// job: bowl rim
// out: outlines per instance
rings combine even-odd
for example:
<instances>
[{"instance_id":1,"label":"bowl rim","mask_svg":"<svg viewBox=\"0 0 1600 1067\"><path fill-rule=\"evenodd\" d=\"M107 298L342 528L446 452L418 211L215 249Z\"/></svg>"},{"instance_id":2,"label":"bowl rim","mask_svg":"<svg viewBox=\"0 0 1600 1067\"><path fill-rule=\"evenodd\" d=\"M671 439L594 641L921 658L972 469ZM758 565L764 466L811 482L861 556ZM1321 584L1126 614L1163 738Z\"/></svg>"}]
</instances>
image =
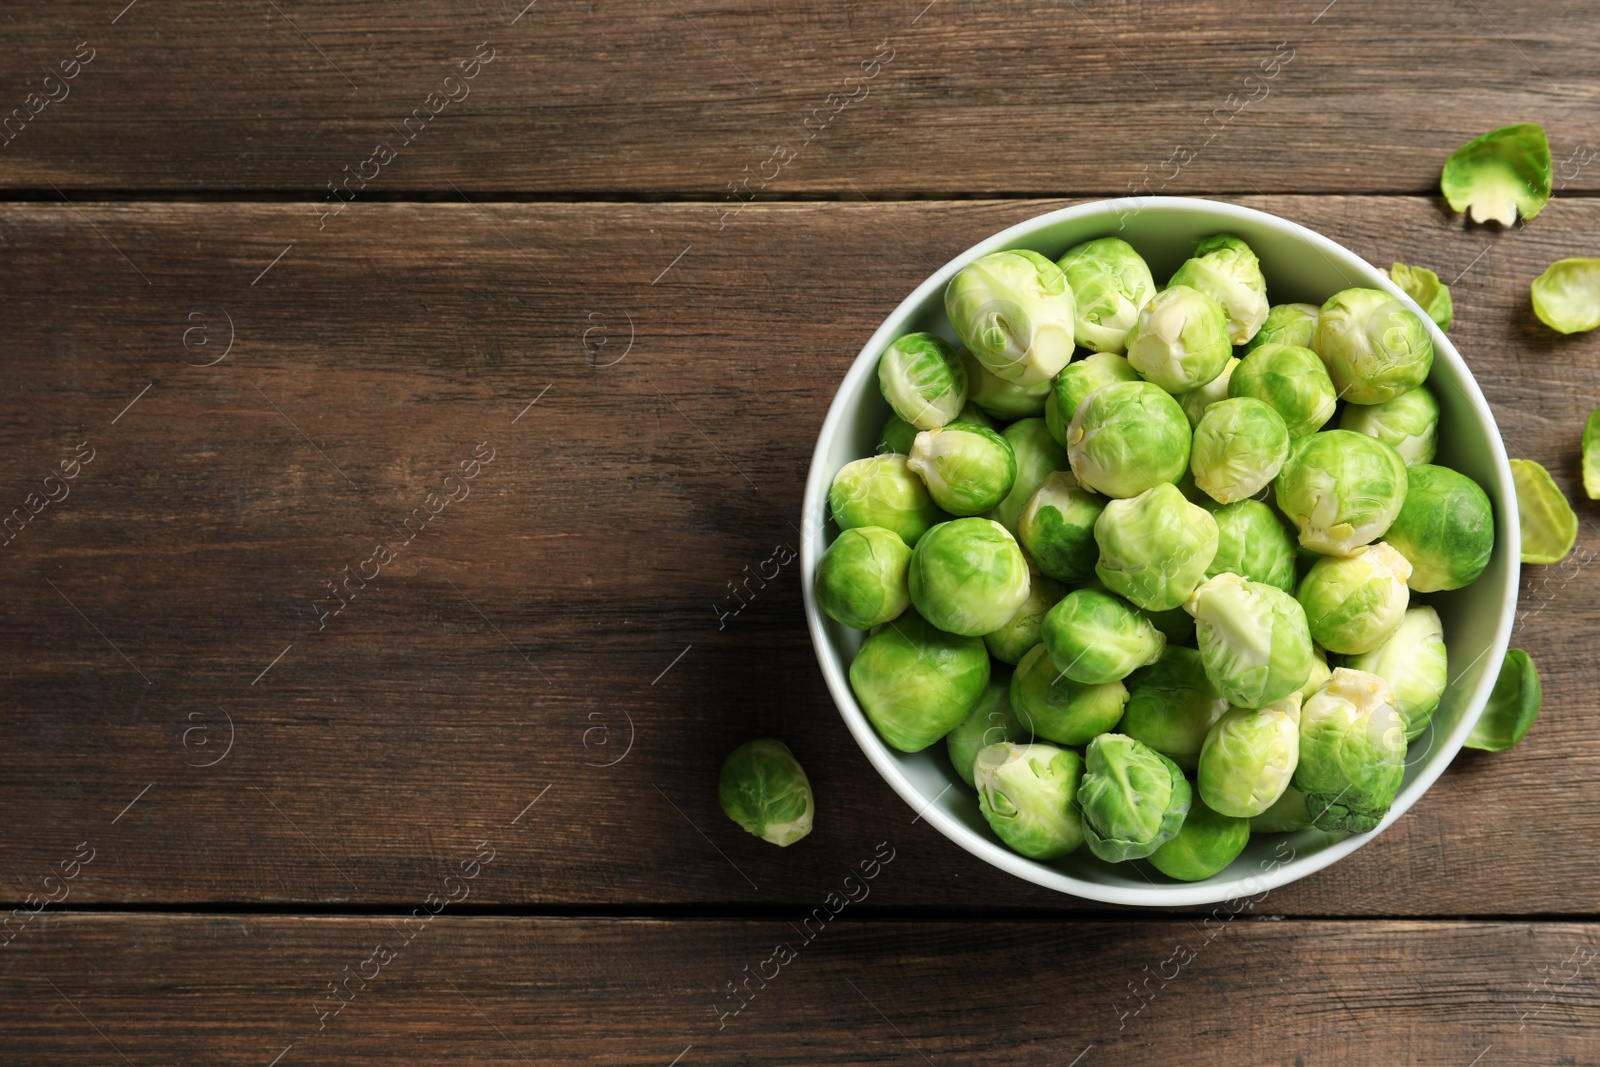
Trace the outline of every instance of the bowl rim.
<instances>
[{"instance_id":1,"label":"bowl rim","mask_svg":"<svg viewBox=\"0 0 1600 1067\"><path fill-rule=\"evenodd\" d=\"M968 263L990 252L1017 247L1034 234L1059 222L1147 211L1203 212L1220 220L1237 219L1277 229L1312 246L1332 263L1402 301L1425 322L1435 347L1435 359L1449 363L1462 382L1461 393L1487 432L1489 455L1500 482L1494 495L1500 518L1496 538L1509 557L1511 572L1491 644L1467 669L1489 654L1502 660L1510 640L1520 582L1520 528L1509 463L1496 420L1465 360L1429 316L1380 269L1328 237L1289 219L1250 207L1205 198L1144 196L1089 201L1049 211L1014 224L978 242L945 263L902 300L866 341L838 386L818 435L806 481L801 515L801 583L807 624L826 685L848 729L877 772L914 811L952 842L994 867L1049 889L1105 903L1166 907L1214 903L1264 893L1324 869L1379 836L1424 795L1453 761L1481 715L1498 672L1486 671L1469 697L1462 717L1440 747L1445 751L1408 782L1379 826L1370 832L1347 836L1261 872L1228 879L1127 887L1090 881L1014 852L972 830L937 806L942 793L930 800L906 776L857 703L844 669L834 662L814 591L814 576L825 519L825 499L835 471L828 469L827 446L844 428L847 397L855 397L904 323Z\"/></svg>"}]
</instances>

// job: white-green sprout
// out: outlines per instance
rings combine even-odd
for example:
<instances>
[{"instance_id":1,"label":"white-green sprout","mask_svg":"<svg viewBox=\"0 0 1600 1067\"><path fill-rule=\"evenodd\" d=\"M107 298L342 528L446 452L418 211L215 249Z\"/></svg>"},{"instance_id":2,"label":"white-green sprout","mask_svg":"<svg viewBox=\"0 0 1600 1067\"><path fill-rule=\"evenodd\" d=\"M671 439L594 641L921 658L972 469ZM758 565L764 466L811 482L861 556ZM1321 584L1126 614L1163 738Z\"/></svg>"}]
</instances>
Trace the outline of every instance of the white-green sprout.
<instances>
[{"instance_id":1,"label":"white-green sprout","mask_svg":"<svg viewBox=\"0 0 1600 1067\"><path fill-rule=\"evenodd\" d=\"M1030 571L1028 595L1009 621L999 628L983 635L984 643L994 658L1004 663L1015 665L1033 648L1041 642L1043 621L1046 614L1065 594L1065 588L1053 579L1035 571Z\"/></svg>"},{"instance_id":2,"label":"white-green sprout","mask_svg":"<svg viewBox=\"0 0 1600 1067\"><path fill-rule=\"evenodd\" d=\"M749 741L733 751L724 762L719 780L719 801L725 813L748 832L780 847L788 846L805 837L813 829L814 799L810 784L804 770L786 745L774 738Z\"/></svg>"},{"instance_id":3,"label":"white-green sprout","mask_svg":"<svg viewBox=\"0 0 1600 1067\"><path fill-rule=\"evenodd\" d=\"M997 418L1008 420L1044 415L1047 398L1053 389L1053 381L1048 379L1032 385L1022 385L999 377L991 372L967 350L963 349L960 354L967 373L969 403Z\"/></svg>"},{"instance_id":4,"label":"white-green sprout","mask_svg":"<svg viewBox=\"0 0 1600 1067\"><path fill-rule=\"evenodd\" d=\"M1206 580L1185 603L1186 610L1196 618L1198 643L1208 676L1231 705L1258 709L1281 699L1303 687L1313 668L1313 647L1304 611L1294 598L1277 587L1251 581L1234 574L1222 574Z\"/></svg>"},{"instance_id":5,"label":"white-green sprout","mask_svg":"<svg viewBox=\"0 0 1600 1067\"><path fill-rule=\"evenodd\" d=\"M817 564L814 586L818 605L825 614L846 626L866 630L897 617L909 606L908 573L912 551L896 533L879 527L861 527L845 530L830 544Z\"/></svg>"},{"instance_id":6,"label":"white-green sprout","mask_svg":"<svg viewBox=\"0 0 1600 1067\"><path fill-rule=\"evenodd\" d=\"M1286 528L1271 507L1259 500L1249 499L1209 508L1218 529L1218 549L1205 574L1206 579L1224 573L1231 573L1293 593L1296 582L1296 548Z\"/></svg>"},{"instance_id":7,"label":"white-green sprout","mask_svg":"<svg viewBox=\"0 0 1600 1067\"><path fill-rule=\"evenodd\" d=\"M1058 261L1073 291L1076 307L1075 336L1078 344L1095 352L1121 352L1140 311L1157 291L1147 264L1128 243L1118 238L1109 237L1088 241L1069 249Z\"/></svg>"},{"instance_id":8,"label":"white-green sprout","mask_svg":"<svg viewBox=\"0 0 1600 1067\"><path fill-rule=\"evenodd\" d=\"M1086 842L1095 856L1109 863L1146 857L1177 834L1191 806L1192 789L1174 762L1127 735L1108 733L1092 739L1087 749L1084 774L1078 792Z\"/></svg>"},{"instance_id":9,"label":"white-green sprout","mask_svg":"<svg viewBox=\"0 0 1600 1067\"><path fill-rule=\"evenodd\" d=\"M1095 525L1095 538L1100 550L1095 572L1107 588L1149 611L1163 611L1180 606L1200 584L1218 548L1218 527L1208 512L1187 500L1174 484L1161 484L1131 499L1109 501Z\"/></svg>"},{"instance_id":10,"label":"white-green sprout","mask_svg":"<svg viewBox=\"0 0 1600 1067\"><path fill-rule=\"evenodd\" d=\"M1287 458L1290 440L1286 424L1277 411L1264 402L1248 397L1238 397L1217 402L1208 408L1194 432L1190 464L1196 486L1218 503L1227 504L1255 496L1275 478Z\"/></svg>"},{"instance_id":11,"label":"white-green sprout","mask_svg":"<svg viewBox=\"0 0 1600 1067\"><path fill-rule=\"evenodd\" d=\"M1181 394L1178 399L1192 427L1197 425L1207 409L1212 405L1228 398L1231 375L1240 362L1239 358L1231 357L1220 374L1210 382L1205 385Z\"/></svg>"},{"instance_id":12,"label":"white-green sprout","mask_svg":"<svg viewBox=\"0 0 1600 1067\"><path fill-rule=\"evenodd\" d=\"M1188 468L1192 432L1183 411L1169 394L1150 382L1122 382L1104 386L1088 396L1077 409L1067 430L1067 450L1072 470L1081 484L1106 496L1122 498L1135 496L1157 485L1176 482Z\"/></svg>"},{"instance_id":13,"label":"white-green sprout","mask_svg":"<svg viewBox=\"0 0 1600 1067\"><path fill-rule=\"evenodd\" d=\"M1261 328L1243 347L1246 353L1269 343L1279 344L1296 347L1309 348L1314 336L1320 309L1316 304L1292 303L1272 306Z\"/></svg>"},{"instance_id":14,"label":"white-green sprout","mask_svg":"<svg viewBox=\"0 0 1600 1067\"><path fill-rule=\"evenodd\" d=\"M1339 418L1339 428L1372 436L1394 447L1408 466L1431 463L1436 453L1440 409L1432 392L1423 384L1388 401L1372 405L1347 404Z\"/></svg>"},{"instance_id":15,"label":"white-green sprout","mask_svg":"<svg viewBox=\"0 0 1600 1067\"><path fill-rule=\"evenodd\" d=\"M1511 227L1520 213L1525 220L1535 217L1550 198L1552 186L1551 154L1545 131L1537 124L1526 123L1502 127L1479 136L1452 153L1442 171L1441 190L1453 210L1468 212L1473 221L1482 223L1493 221Z\"/></svg>"},{"instance_id":16,"label":"white-green sprout","mask_svg":"<svg viewBox=\"0 0 1600 1067\"><path fill-rule=\"evenodd\" d=\"M1448 657L1440 618L1434 607L1416 606L1408 609L1399 627L1383 644L1369 652L1348 658L1346 664L1349 668L1377 675L1388 684L1395 698L1395 707L1404 722L1407 742L1419 736L1427 726L1442 697L1448 681Z\"/></svg>"},{"instance_id":17,"label":"white-green sprout","mask_svg":"<svg viewBox=\"0 0 1600 1067\"><path fill-rule=\"evenodd\" d=\"M1312 347L1322 360L1340 397L1354 404L1372 404L1390 400L1424 382L1435 358L1432 340L1422 318L1384 291L1351 287L1336 294L1323 303Z\"/></svg>"},{"instance_id":18,"label":"white-green sprout","mask_svg":"<svg viewBox=\"0 0 1600 1067\"><path fill-rule=\"evenodd\" d=\"M1406 583L1413 570L1409 561L1391 546L1381 541L1354 549L1349 556L1324 556L1314 563L1300 584L1297 598L1304 609L1313 640L1326 650L1350 656L1369 652L1383 644L1398 629L1406 613L1410 595Z\"/></svg>"},{"instance_id":19,"label":"white-green sprout","mask_svg":"<svg viewBox=\"0 0 1600 1067\"><path fill-rule=\"evenodd\" d=\"M1141 311L1127 339L1127 360L1145 379L1176 395L1204 386L1220 374L1232 355L1228 332L1228 318L1221 305L1205 293L1181 283L1157 293Z\"/></svg>"},{"instance_id":20,"label":"white-green sprout","mask_svg":"<svg viewBox=\"0 0 1600 1067\"><path fill-rule=\"evenodd\" d=\"M891 453L853 461L845 465L835 476L829 491L829 504L833 519L843 529L876 526L892 530L908 545L914 546L918 539L940 519L942 513L929 495L925 484L907 465L907 456Z\"/></svg>"},{"instance_id":21,"label":"white-green sprout","mask_svg":"<svg viewBox=\"0 0 1600 1067\"><path fill-rule=\"evenodd\" d=\"M1001 435L1012 447L1017 467L1012 487L1006 497L987 515L1016 535L1021 514L1037 491L1052 472L1068 470L1070 463L1066 449L1053 438L1043 418L1025 418L1010 424L1001 431Z\"/></svg>"},{"instance_id":22,"label":"white-green sprout","mask_svg":"<svg viewBox=\"0 0 1600 1067\"><path fill-rule=\"evenodd\" d=\"M1221 305L1226 314L1228 337L1233 344L1245 344L1259 331L1268 314L1266 284L1257 256L1243 240L1227 234L1217 234L1198 242L1194 257L1182 264L1169 281L1169 286L1188 286L1205 293Z\"/></svg>"},{"instance_id":23,"label":"white-green sprout","mask_svg":"<svg viewBox=\"0 0 1600 1067\"><path fill-rule=\"evenodd\" d=\"M1202 657L1196 649L1168 643L1157 662L1134 671L1123 681L1130 694L1119 730L1173 760L1182 770L1194 772L1207 732L1229 706L1206 674Z\"/></svg>"},{"instance_id":24,"label":"white-green sprout","mask_svg":"<svg viewBox=\"0 0 1600 1067\"><path fill-rule=\"evenodd\" d=\"M1018 524L1018 540L1042 572L1052 578L1071 584L1081 584L1092 579L1099 550L1094 538L1094 526L1107 502L1105 498L1082 487L1069 470L1051 473L1024 509Z\"/></svg>"},{"instance_id":25,"label":"white-green sprout","mask_svg":"<svg viewBox=\"0 0 1600 1067\"><path fill-rule=\"evenodd\" d=\"M896 414L909 423L923 430L940 427L956 418L967 399L968 384L966 370L954 349L943 339L931 333L921 332L906 335L893 342L880 358L878 372L880 390Z\"/></svg>"},{"instance_id":26,"label":"white-green sprout","mask_svg":"<svg viewBox=\"0 0 1600 1067\"><path fill-rule=\"evenodd\" d=\"M976 425L953 423L941 429L925 430L916 435L906 465L923 479L934 502L947 512L958 517L978 515L998 505L1010 491L1016 475L1016 459L1010 443L994 430Z\"/></svg>"},{"instance_id":27,"label":"white-green sprout","mask_svg":"<svg viewBox=\"0 0 1600 1067\"><path fill-rule=\"evenodd\" d=\"M1531 284L1531 297L1534 310L1539 319L1552 329L1564 334L1590 331L1600 327L1600 258L1567 258L1552 263Z\"/></svg>"},{"instance_id":28,"label":"white-green sprout","mask_svg":"<svg viewBox=\"0 0 1600 1067\"><path fill-rule=\"evenodd\" d=\"M1229 393L1230 397L1250 397L1271 405L1284 420L1292 439L1315 433L1334 415L1338 397L1321 358L1309 348L1269 343L1257 347L1244 357L1230 378Z\"/></svg>"},{"instance_id":29,"label":"white-green sprout","mask_svg":"<svg viewBox=\"0 0 1600 1067\"><path fill-rule=\"evenodd\" d=\"M1383 536L1397 517L1407 494L1407 467L1394 448L1372 437L1346 430L1332 430L1303 437L1293 442L1289 458L1274 483L1277 506L1299 530L1300 545L1326 555L1344 555Z\"/></svg>"},{"instance_id":30,"label":"white-green sprout","mask_svg":"<svg viewBox=\"0 0 1600 1067\"><path fill-rule=\"evenodd\" d=\"M1323 652L1313 647L1311 671L1306 682L1298 691L1303 702L1319 691L1331 676L1331 669Z\"/></svg>"},{"instance_id":31,"label":"white-green sprout","mask_svg":"<svg viewBox=\"0 0 1600 1067\"><path fill-rule=\"evenodd\" d=\"M1306 701L1301 711L1299 757L1292 784L1304 794L1315 828L1334 833L1359 833L1375 829L1389 809L1403 780L1406 741L1404 724L1394 706L1394 697L1386 682L1375 674L1338 667L1323 688Z\"/></svg>"},{"instance_id":32,"label":"white-green sprout","mask_svg":"<svg viewBox=\"0 0 1600 1067\"><path fill-rule=\"evenodd\" d=\"M944 737L964 720L983 695L990 679L991 660L981 638L955 635L938 629L911 609L867 636L849 668L850 685L867 717L884 741L901 752L918 752Z\"/></svg>"},{"instance_id":33,"label":"white-green sprout","mask_svg":"<svg viewBox=\"0 0 1600 1067\"><path fill-rule=\"evenodd\" d=\"M1294 692L1258 710L1233 708L1222 715L1207 734L1198 761L1197 784L1200 795L1207 805L1220 813L1238 818L1250 818L1266 812L1289 786L1297 766L1299 749L1299 726L1302 702L1299 692Z\"/></svg>"},{"instance_id":34,"label":"white-green sprout","mask_svg":"<svg viewBox=\"0 0 1600 1067\"><path fill-rule=\"evenodd\" d=\"M1476 580L1488 564L1494 545L1494 518L1488 495L1475 481L1451 469L1429 463L1408 468L1408 488L1404 502L1384 538L1408 560L1413 568L1409 577L1410 588L1419 593L1458 589Z\"/></svg>"},{"instance_id":35,"label":"white-green sprout","mask_svg":"<svg viewBox=\"0 0 1600 1067\"><path fill-rule=\"evenodd\" d=\"M1120 681L1138 668L1157 661L1167 641L1146 616L1122 599L1087 587L1067 594L1047 613L1042 626L1042 639L1053 665L1066 677L1089 685Z\"/></svg>"},{"instance_id":36,"label":"white-green sprout","mask_svg":"<svg viewBox=\"0 0 1600 1067\"><path fill-rule=\"evenodd\" d=\"M1050 380L1070 361L1074 349L1075 307L1074 295L1060 267L1038 253L1024 249L991 253L969 264L950 280L945 293L945 308L952 327L978 361L998 377L1027 386Z\"/></svg>"},{"instance_id":37,"label":"white-green sprout","mask_svg":"<svg viewBox=\"0 0 1600 1067\"><path fill-rule=\"evenodd\" d=\"M1023 657L1013 674L1010 693L1011 706L1021 725L1037 737L1063 745L1082 745L1113 728L1122 717L1129 693L1121 681L1093 684L1074 682L1056 669L1046 647L1041 643Z\"/></svg>"},{"instance_id":38,"label":"white-green sprout","mask_svg":"<svg viewBox=\"0 0 1600 1067\"><path fill-rule=\"evenodd\" d=\"M975 787L974 764L979 751L991 745L1029 740L1029 733L1018 721L1010 706L1009 695L1011 672L1004 667L993 670L986 690L966 718L945 736L946 750L953 768L969 787Z\"/></svg>"},{"instance_id":39,"label":"white-green sprout","mask_svg":"<svg viewBox=\"0 0 1600 1067\"><path fill-rule=\"evenodd\" d=\"M1103 386L1119 382L1133 382L1143 380L1124 355L1107 352L1091 354L1070 364L1061 371L1054 381L1045 411L1045 420L1051 434L1064 449L1067 445L1066 433L1072 419L1084 399Z\"/></svg>"},{"instance_id":40,"label":"white-green sprout","mask_svg":"<svg viewBox=\"0 0 1600 1067\"><path fill-rule=\"evenodd\" d=\"M947 633L978 637L1007 624L1026 599L1029 588L1029 574L1025 558L1013 537L999 524L984 517L960 518L935 526L919 541L911 556L908 585L912 603L924 618Z\"/></svg>"},{"instance_id":41,"label":"white-green sprout","mask_svg":"<svg viewBox=\"0 0 1600 1067\"><path fill-rule=\"evenodd\" d=\"M989 746L978 753L974 773L981 813L995 834L1014 851L1036 860L1056 859L1077 849L1083 842L1082 820L1075 800L1084 768L1082 758L1074 751L1047 744L1016 744L1004 742Z\"/></svg>"}]
</instances>

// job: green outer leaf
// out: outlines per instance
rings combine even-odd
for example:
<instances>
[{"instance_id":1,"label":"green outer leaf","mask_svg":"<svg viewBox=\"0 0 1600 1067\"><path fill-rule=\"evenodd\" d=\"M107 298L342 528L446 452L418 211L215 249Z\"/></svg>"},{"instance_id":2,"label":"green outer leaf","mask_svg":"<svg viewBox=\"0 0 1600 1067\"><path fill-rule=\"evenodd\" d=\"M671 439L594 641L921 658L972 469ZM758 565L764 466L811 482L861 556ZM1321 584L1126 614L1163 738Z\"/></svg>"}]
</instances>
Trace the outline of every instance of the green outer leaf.
<instances>
[{"instance_id":1,"label":"green outer leaf","mask_svg":"<svg viewBox=\"0 0 1600 1067\"><path fill-rule=\"evenodd\" d=\"M1531 283L1530 290L1533 308L1540 320L1563 335L1590 331L1600 327L1600 258L1567 258L1552 263Z\"/></svg>"},{"instance_id":2,"label":"green outer leaf","mask_svg":"<svg viewBox=\"0 0 1600 1067\"><path fill-rule=\"evenodd\" d=\"M1512 747L1522 740L1537 718L1541 707L1542 689L1537 669L1528 653L1519 649L1509 649L1506 654L1503 665L1481 717L1465 743L1466 747L1493 752L1500 752Z\"/></svg>"},{"instance_id":3,"label":"green outer leaf","mask_svg":"<svg viewBox=\"0 0 1600 1067\"><path fill-rule=\"evenodd\" d=\"M1448 330L1453 318L1453 304L1449 287L1441 282L1435 272L1427 268L1410 266L1396 262L1391 265L1390 277L1417 303L1442 330Z\"/></svg>"},{"instance_id":4,"label":"green outer leaf","mask_svg":"<svg viewBox=\"0 0 1600 1067\"><path fill-rule=\"evenodd\" d=\"M1550 564L1559 562L1571 552L1575 544L1578 530L1578 520L1570 505L1546 468L1530 459L1511 459L1510 464L1518 502L1522 544L1521 559L1523 563Z\"/></svg>"},{"instance_id":5,"label":"green outer leaf","mask_svg":"<svg viewBox=\"0 0 1600 1067\"><path fill-rule=\"evenodd\" d=\"M1582 443L1582 472L1585 494L1592 500L1600 500L1600 408L1596 408L1589 417L1586 423Z\"/></svg>"},{"instance_id":6,"label":"green outer leaf","mask_svg":"<svg viewBox=\"0 0 1600 1067\"><path fill-rule=\"evenodd\" d=\"M1528 123L1502 127L1479 136L1452 153L1442 171L1440 189L1453 210L1468 212L1474 222L1498 221L1504 225L1513 225L1519 212L1524 219L1533 219L1550 199L1551 191L1551 158L1545 131L1537 124Z\"/></svg>"}]
</instances>

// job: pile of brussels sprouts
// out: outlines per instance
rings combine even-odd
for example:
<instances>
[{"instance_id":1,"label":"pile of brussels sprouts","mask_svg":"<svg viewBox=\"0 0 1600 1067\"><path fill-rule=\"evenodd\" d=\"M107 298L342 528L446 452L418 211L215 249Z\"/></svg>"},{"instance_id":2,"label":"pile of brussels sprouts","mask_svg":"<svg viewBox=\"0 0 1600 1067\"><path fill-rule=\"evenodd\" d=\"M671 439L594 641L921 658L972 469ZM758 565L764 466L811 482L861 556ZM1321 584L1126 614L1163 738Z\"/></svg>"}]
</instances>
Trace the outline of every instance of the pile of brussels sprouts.
<instances>
[{"instance_id":1,"label":"pile of brussels sprouts","mask_svg":"<svg viewBox=\"0 0 1600 1067\"><path fill-rule=\"evenodd\" d=\"M1425 730L1447 685L1446 652L1440 615L1412 595L1465 587L1484 571L1494 542L1490 499L1468 476L1434 463L1440 406L1425 384L1435 355L1425 322L1389 293L1356 287L1322 303L1270 305L1258 258L1243 240L1224 233L1204 239L1163 288L1133 246L1111 236L1072 247L1055 262L1032 250L992 252L951 279L944 304L960 349L931 332L901 337L881 355L878 382L891 411L876 455L845 464L831 483L830 510L839 530L816 570L817 603L836 622L868 632L848 672L860 705L886 744L910 753L941 741L996 836L1022 855L1051 861L1085 846L1103 861L1146 859L1172 879L1201 880L1227 867L1255 833L1309 828L1352 834L1378 826L1401 786L1408 744Z\"/></svg>"}]
</instances>

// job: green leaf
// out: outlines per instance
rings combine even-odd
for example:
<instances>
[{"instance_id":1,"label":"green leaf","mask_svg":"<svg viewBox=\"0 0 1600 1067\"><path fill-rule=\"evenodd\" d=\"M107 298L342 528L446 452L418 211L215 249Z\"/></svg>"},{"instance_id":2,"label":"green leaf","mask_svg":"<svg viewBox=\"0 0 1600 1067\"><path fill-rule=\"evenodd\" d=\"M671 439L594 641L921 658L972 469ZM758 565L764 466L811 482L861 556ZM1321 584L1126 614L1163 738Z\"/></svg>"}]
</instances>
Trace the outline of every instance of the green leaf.
<instances>
[{"instance_id":1,"label":"green leaf","mask_svg":"<svg viewBox=\"0 0 1600 1067\"><path fill-rule=\"evenodd\" d=\"M1589 417L1586 423L1582 443L1582 472L1585 494L1592 500L1600 500L1600 408L1597 408Z\"/></svg>"},{"instance_id":2,"label":"green leaf","mask_svg":"<svg viewBox=\"0 0 1600 1067\"><path fill-rule=\"evenodd\" d=\"M1529 123L1504 127L1485 133L1455 151L1444 166L1440 189L1453 210L1467 212L1475 222L1496 221L1508 226L1514 223L1519 212L1527 220L1537 215L1551 196L1551 158L1547 138L1541 126Z\"/></svg>"},{"instance_id":3,"label":"green leaf","mask_svg":"<svg viewBox=\"0 0 1600 1067\"><path fill-rule=\"evenodd\" d=\"M1443 330L1447 330L1453 318L1453 305L1449 287L1441 282L1434 271L1426 268L1410 266L1396 262L1391 266L1391 277L1428 315Z\"/></svg>"},{"instance_id":4,"label":"green leaf","mask_svg":"<svg viewBox=\"0 0 1600 1067\"><path fill-rule=\"evenodd\" d=\"M1548 472L1541 464L1525 459L1511 459L1510 463L1519 509L1521 537L1521 559L1523 563L1548 564L1560 562L1573 550L1578 530L1578 520L1569 503Z\"/></svg>"},{"instance_id":5,"label":"green leaf","mask_svg":"<svg viewBox=\"0 0 1600 1067\"><path fill-rule=\"evenodd\" d=\"M1539 319L1556 331L1565 334L1590 331L1600 326L1600 258L1568 258L1554 262L1531 283L1532 305Z\"/></svg>"},{"instance_id":6,"label":"green leaf","mask_svg":"<svg viewBox=\"0 0 1600 1067\"><path fill-rule=\"evenodd\" d=\"M1538 672L1527 652L1519 649L1509 649L1506 654L1503 665L1482 715L1465 743L1466 747L1492 752L1500 752L1512 747L1522 740L1537 718L1541 708L1542 690Z\"/></svg>"}]
</instances>

